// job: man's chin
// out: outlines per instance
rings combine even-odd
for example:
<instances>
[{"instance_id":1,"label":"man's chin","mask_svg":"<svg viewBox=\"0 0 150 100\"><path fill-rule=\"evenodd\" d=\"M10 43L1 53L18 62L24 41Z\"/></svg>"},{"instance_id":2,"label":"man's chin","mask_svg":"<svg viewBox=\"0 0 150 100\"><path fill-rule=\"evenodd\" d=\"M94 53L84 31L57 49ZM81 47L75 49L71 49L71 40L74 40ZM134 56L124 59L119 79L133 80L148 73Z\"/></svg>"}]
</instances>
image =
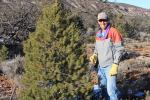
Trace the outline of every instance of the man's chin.
<instances>
[{"instance_id":1,"label":"man's chin","mask_svg":"<svg viewBox=\"0 0 150 100\"><path fill-rule=\"evenodd\" d=\"M106 28L106 26L100 26L102 30L105 30Z\"/></svg>"}]
</instances>

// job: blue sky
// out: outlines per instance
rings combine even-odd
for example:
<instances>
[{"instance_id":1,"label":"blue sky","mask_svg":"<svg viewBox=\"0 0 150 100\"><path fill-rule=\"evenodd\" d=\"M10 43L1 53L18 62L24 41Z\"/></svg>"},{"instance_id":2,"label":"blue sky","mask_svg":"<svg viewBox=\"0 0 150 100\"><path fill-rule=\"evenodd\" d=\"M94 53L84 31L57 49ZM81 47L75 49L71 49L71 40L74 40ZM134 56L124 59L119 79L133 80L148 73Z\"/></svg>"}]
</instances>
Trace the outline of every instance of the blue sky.
<instances>
[{"instance_id":1,"label":"blue sky","mask_svg":"<svg viewBox=\"0 0 150 100\"><path fill-rule=\"evenodd\" d=\"M108 1L113 2L117 1L116 2L129 4L137 6L144 8L150 9L150 0L108 0Z\"/></svg>"}]
</instances>

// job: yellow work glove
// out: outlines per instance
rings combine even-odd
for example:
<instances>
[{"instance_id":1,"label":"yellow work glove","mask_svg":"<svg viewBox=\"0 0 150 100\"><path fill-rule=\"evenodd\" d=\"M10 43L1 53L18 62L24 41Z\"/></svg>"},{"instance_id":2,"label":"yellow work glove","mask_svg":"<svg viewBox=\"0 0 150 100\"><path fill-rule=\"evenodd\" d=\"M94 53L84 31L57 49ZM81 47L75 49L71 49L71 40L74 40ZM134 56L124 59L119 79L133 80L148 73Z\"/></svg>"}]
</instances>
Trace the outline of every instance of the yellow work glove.
<instances>
[{"instance_id":1,"label":"yellow work glove","mask_svg":"<svg viewBox=\"0 0 150 100\"><path fill-rule=\"evenodd\" d=\"M111 68L109 72L109 74L110 76L117 75L118 69L118 65L116 64L112 64Z\"/></svg>"},{"instance_id":2,"label":"yellow work glove","mask_svg":"<svg viewBox=\"0 0 150 100\"><path fill-rule=\"evenodd\" d=\"M97 59L97 55L95 54L94 54L90 57L90 61L94 64L96 64Z\"/></svg>"}]
</instances>

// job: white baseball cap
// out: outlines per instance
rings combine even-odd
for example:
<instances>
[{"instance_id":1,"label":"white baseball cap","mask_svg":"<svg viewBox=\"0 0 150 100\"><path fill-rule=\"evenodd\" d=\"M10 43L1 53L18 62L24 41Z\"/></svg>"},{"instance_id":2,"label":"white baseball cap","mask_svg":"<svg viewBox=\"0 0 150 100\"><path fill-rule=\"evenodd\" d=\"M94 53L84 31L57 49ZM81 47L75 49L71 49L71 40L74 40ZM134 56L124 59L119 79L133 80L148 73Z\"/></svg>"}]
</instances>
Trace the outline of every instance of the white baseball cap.
<instances>
[{"instance_id":1,"label":"white baseball cap","mask_svg":"<svg viewBox=\"0 0 150 100\"><path fill-rule=\"evenodd\" d=\"M108 17L106 13L104 12L98 13L98 17L97 15L98 20L103 19L108 19Z\"/></svg>"}]
</instances>

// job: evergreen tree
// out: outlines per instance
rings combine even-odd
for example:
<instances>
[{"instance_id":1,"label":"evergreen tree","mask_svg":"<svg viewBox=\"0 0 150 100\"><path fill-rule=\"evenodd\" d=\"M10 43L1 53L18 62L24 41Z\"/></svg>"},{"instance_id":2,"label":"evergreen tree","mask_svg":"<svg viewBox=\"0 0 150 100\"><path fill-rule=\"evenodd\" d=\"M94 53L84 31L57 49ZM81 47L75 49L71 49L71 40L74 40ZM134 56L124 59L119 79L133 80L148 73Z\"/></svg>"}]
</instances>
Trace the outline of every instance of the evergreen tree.
<instances>
[{"instance_id":1,"label":"evergreen tree","mask_svg":"<svg viewBox=\"0 0 150 100\"><path fill-rule=\"evenodd\" d=\"M25 89L21 91L20 98L22 100L72 100L73 98L77 98L88 99L88 94L91 87L86 72L87 74L88 67L87 69L85 50L85 46L81 38L81 31L83 28L82 24L80 20L77 16L72 15L70 11L65 9L64 8L60 1L61 0L56 0L50 5L44 6L42 13L37 23L36 31L35 32L30 34L29 39L25 42L24 46L25 58L25 72L23 76L23 82L26 87Z\"/></svg>"}]
</instances>

